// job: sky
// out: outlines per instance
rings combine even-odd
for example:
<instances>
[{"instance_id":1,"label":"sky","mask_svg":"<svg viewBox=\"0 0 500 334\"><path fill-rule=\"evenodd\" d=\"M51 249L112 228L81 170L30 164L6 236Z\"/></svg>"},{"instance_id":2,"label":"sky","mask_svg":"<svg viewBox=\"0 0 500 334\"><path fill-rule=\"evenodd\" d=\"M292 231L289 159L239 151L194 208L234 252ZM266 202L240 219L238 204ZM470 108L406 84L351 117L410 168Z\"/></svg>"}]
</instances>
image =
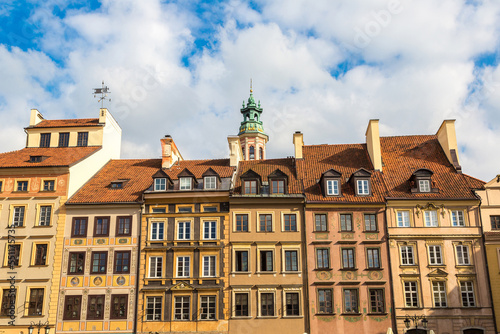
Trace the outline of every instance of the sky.
<instances>
[{"instance_id":1,"label":"sky","mask_svg":"<svg viewBox=\"0 0 500 334\"><path fill-rule=\"evenodd\" d=\"M0 153L25 147L24 127L28 126L31 107L38 109L46 119L77 118L97 118L100 105L92 90L101 86L103 80L109 88L111 100L104 103L122 128L122 158L157 158L161 156L160 139L167 134L172 136L185 159L226 158L229 154L227 136L237 134L242 117L240 111L243 101L248 99L251 79L255 99L262 101L264 129L269 136L267 158L293 156L292 136L295 131L302 131L306 145L321 144L364 143L369 119L380 119L380 136L435 134L444 119L455 119L460 162L465 173L487 181L500 174L500 66L500 0L488 0L336 0L170 1L148 0L62 0L26 1L0 0L0 145Z\"/></svg>"}]
</instances>

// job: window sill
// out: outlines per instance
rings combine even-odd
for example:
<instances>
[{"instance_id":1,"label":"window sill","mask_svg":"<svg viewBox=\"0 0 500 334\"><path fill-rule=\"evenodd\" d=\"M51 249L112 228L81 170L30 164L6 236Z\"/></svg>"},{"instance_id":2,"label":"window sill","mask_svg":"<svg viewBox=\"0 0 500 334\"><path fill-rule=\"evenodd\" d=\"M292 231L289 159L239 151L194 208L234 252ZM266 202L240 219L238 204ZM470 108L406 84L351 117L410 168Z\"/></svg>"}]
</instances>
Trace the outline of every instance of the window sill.
<instances>
[{"instance_id":1,"label":"window sill","mask_svg":"<svg viewBox=\"0 0 500 334\"><path fill-rule=\"evenodd\" d=\"M131 237L131 234L123 235L118 235L117 233L116 237L119 238L127 237Z\"/></svg>"},{"instance_id":2,"label":"window sill","mask_svg":"<svg viewBox=\"0 0 500 334\"><path fill-rule=\"evenodd\" d=\"M229 319L242 319L240 320L252 319L252 316L233 316Z\"/></svg>"},{"instance_id":3,"label":"window sill","mask_svg":"<svg viewBox=\"0 0 500 334\"><path fill-rule=\"evenodd\" d=\"M249 271L234 271L230 273L233 274L243 274L245 275L253 273Z\"/></svg>"},{"instance_id":4,"label":"window sill","mask_svg":"<svg viewBox=\"0 0 500 334\"><path fill-rule=\"evenodd\" d=\"M21 228L25 228L25 227L24 225L20 226L14 225L8 225L7 228L8 229L16 228L15 229Z\"/></svg>"},{"instance_id":5,"label":"window sill","mask_svg":"<svg viewBox=\"0 0 500 334\"><path fill-rule=\"evenodd\" d=\"M275 271L257 271L256 274L277 274L277 272Z\"/></svg>"},{"instance_id":6,"label":"window sill","mask_svg":"<svg viewBox=\"0 0 500 334\"><path fill-rule=\"evenodd\" d=\"M357 268L339 268L340 271L356 271L359 269Z\"/></svg>"},{"instance_id":7,"label":"window sill","mask_svg":"<svg viewBox=\"0 0 500 334\"><path fill-rule=\"evenodd\" d=\"M315 316L333 316L337 313L316 313Z\"/></svg>"},{"instance_id":8,"label":"window sill","mask_svg":"<svg viewBox=\"0 0 500 334\"><path fill-rule=\"evenodd\" d=\"M342 313L339 315L344 316L360 316L363 314L361 313Z\"/></svg>"},{"instance_id":9,"label":"window sill","mask_svg":"<svg viewBox=\"0 0 500 334\"><path fill-rule=\"evenodd\" d=\"M233 231L233 233L248 233L251 231L246 230L248 231Z\"/></svg>"},{"instance_id":10,"label":"window sill","mask_svg":"<svg viewBox=\"0 0 500 334\"><path fill-rule=\"evenodd\" d=\"M33 228L50 228L54 226L52 225L37 225L33 226Z\"/></svg>"},{"instance_id":11,"label":"window sill","mask_svg":"<svg viewBox=\"0 0 500 334\"><path fill-rule=\"evenodd\" d=\"M412 307L405 306L407 307L403 307L402 310L421 310L424 309L420 306Z\"/></svg>"},{"instance_id":12,"label":"window sill","mask_svg":"<svg viewBox=\"0 0 500 334\"><path fill-rule=\"evenodd\" d=\"M380 233L380 231L376 230L373 231L365 230L361 232L364 233Z\"/></svg>"},{"instance_id":13,"label":"window sill","mask_svg":"<svg viewBox=\"0 0 500 334\"><path fill-rule=\"evenodd\" d=\"M45 265L31 265L28 267L33 268L38 268L49 267L49 265L47 264L43 264Z\"/></svg>"},{"instance_id":14,"label":"window sill","mask_svg":"<svg viewBox=\"0 0 500 334\"><path fill-rule=\"evenodd\" d=\"M431 268L446 268L446 265L444 264L430 264L426 267Z\"/></svg>"},{"instance_id":15,"label":"window sill","mask_svg":"<svg viewBox=\"0 0 500 334\"><path fill-rule=\"evenodd\" d=\"M334 269L332 268L317 268L313 269L313 271L331 271Z\"/></svg>"},{"instance_id":16,"label":"window sill","mask_svg":"<svg viewBox=\"0 0 500 334\"><path fill-rule=\"evenodd\" d=\"M276 319L279 317L277 316L258 316L255 318L260 319Z\"/></svg>"},{"instance_id":17,"label":"window sill","mask_svg":"<svg viewBox=\"0 0 500 334\"><path fill-rule=\"evenodd\" d=\"M82 273L67 273L67 276L79 276L84 275L83 271Z\"/></svg>"},{"instance_id":18,"label":"window sill","mask_svg":"<svg viewBox=\"0 0 500 334\"><path fill-rule=\"evenodd\" d=\"M286 316L282 316L283 319L300 319L304 317L301 315L294 315L288 316L288 315Z\"/></svg>"},{"instance_id":19,"label":"window sill","mask_svg":"<svg viewBox=\"0 0 500 334\"><path fill-rule=\"evenodd\" d=\"M367 313L368 316L383 316L389 314L386 312L382 312L384 313Z\"/></svg>"},{"instance_id":20,"label":"window sill","mask_svg":"<svg viewBox=\"0 0 500 334\"><path fill-rule=\"evenodd\" d=\"M379 271L384 269L381 267L374 267L372 268L366 268L363 270L372 271Z\"/></svg>"},{"instance_id":21,"label":"window sill","mask_svg":"<svg viewBox=\"0 0 500 334\"><path fill-rule=\"evenodd\" d=\"M302 272L298 270L296 271L282 271L281 274L299 274Z\"/></svg>"},{"instance_id":22,"label":"window sill","mask_svg":"<svg viewBox=\"0 0 500 334\"><path fill-rule=\"evenodd\" d=\"M45 317L45 315L23 315L22 318L41 318Z\"/></svg>"}]
</instances>

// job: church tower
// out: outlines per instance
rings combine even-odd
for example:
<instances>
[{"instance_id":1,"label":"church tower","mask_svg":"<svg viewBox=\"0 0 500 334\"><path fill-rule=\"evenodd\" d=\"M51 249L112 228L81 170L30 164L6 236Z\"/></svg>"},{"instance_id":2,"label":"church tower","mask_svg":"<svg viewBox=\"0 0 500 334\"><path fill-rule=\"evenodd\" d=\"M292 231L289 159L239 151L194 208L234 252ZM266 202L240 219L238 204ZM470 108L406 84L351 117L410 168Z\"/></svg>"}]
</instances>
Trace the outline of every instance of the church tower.
<instances>
[{"instance_id":1,"label":"church tower","mask_svg":"<svg viewBox=\"0 0 500 334\"><path fill-rule=\"evenodd\" d=\"M264 133L263 124L260 118L263 110L260 105L260 100L257 106L253 95L253 91L251 87L250 94L245 108L245 103L243 100L243 105L240 112L243 114L243 120L240 126L238 136L240 140L244 160L261 160L266 158L266 144L268 140L268 136Z\"/></svg>"}]
</instances>

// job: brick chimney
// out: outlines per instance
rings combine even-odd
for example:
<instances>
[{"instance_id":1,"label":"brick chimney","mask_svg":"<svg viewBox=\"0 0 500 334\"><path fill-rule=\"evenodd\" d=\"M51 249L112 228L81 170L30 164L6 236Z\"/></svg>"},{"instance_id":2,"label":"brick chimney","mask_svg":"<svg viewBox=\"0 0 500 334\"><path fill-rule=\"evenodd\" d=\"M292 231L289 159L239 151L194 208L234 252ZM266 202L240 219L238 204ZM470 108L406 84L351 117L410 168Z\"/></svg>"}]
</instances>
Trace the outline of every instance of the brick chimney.
<instances>
[{"instance_id":1,"label":"brick chimney","mask_svg":"<svg viewBox=\"0 0 500 334\"><path fill-rule=\"evenodd\" d=\"M166 135L165 137L160 140L161 141L162 155L162 168L170 168L176 161L183 160L183 159L178 149L170 135Z\"/></svg>"}]
</instances>

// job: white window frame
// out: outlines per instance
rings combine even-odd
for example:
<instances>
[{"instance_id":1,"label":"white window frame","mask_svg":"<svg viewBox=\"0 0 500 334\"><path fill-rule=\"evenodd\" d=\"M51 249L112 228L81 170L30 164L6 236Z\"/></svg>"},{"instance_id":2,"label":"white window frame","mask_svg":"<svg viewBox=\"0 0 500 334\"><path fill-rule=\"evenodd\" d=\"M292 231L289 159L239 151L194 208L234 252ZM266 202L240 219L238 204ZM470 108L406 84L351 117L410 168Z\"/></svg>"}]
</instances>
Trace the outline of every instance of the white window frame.
<instances>
[{"instance_id":1,"label":"white window frame","mask_svg":"<svg viewBox=\"0 0 500 334\"><path fill-rule=\"evenodd\" d=\"M471 265L470 249L468 245L457 245L455 246L456 252L457 265L460 265L467 266Z\"/></svg>"},{"instance_id":2,"label":"white window frame","mask_svg":"<svg viewBox=\"0 0 500 334\"><path fill-rule=\"evenodd\" d=\"M368 195L370 194L369 181L370 180L363 179L361 180L357 180L357 195Z\"/></svg>"},{"instance_id":3,"label":"white window frame","mask_svg":"<svg viewBox=\"0 0 500 334\"><path fill-rule=\"evenodd\" d=\"M146 320L149 321L161 321L162 309L162 307L163 301L161 296L148 296L146 300ZM152 318L150 318L150 316L147 312L149 304L150 305L154 306L151 308L153 311ZM155 307L159 304L160 306L159 310ZM158 300L159 298L160 302L158 304Z\"/></svg>"},{"instance_id":4,"label":"white window frame","mask_svg":"<svg viewBox=\"0 0 500 334\"><path fill-rule=\"evenodd\" d=\"M217 256L215 255L204 255L202 258L202 262L203 266L202 271L202 277L217 277ZM213 275L212 273L213 270Z\"/></svg>"},{"instance_id":5,"label":"white window frame","mask_svg":"<svg viewBox=\"0 0 500 334\"><path fill-rule=\"evenodd\" d=\"M472 281L460 281L460 285L461 301L462 307L476 307L475 293L474 290L474 282ZM465 295L467 302L468 303L464 303L464 295Z\"/></svg>"},{"instance_id":6,"label":"white window frame","mask_svg":"<svg viewBox=\"0 0 500 334\"><path fill-rule=\"evenodd\" d=\"M429 265L443 265L443 258L442 249L441 245L428 245L429 263Z\"/></svg>"},{"instance_id":7,"label":"white window frame","mask_svg":"<svg viewBox=\"0 0 500 334\"><path fill-rule=\"evenodd\" d=\"M176 277L187 278L185 277L190 277L191 269L191 257L186 255L181 255L176 257Z\"/></svg>"},{"instance_id":8,"label":"white window frame","mask_svg":"<svg viewBox=\"0 0 500 334\"><path fill-rule=\"evenodd\" d=\"M163 222L153 221L155 222L151 222L151 229L150 236L150 240L156 240L154 241L160 240L164 240L165 231L164 228L165 225L164 222ZM161 225L162 235L161 239L160 237L160 232L159 234L160 228ZM155 235L155 228L156 230L156 238Z\"/></svg>"},{"instance_id":9,"label":"white window frame","mask_svg":"<svg viewBox=\"0 0 500 334\"><path fill-rule=\"evenodd\" d=\"M424 211L424 223L425 227L439 227L439 225L438 214L436 210L428 210Z\"/></svg>"},{"instance_id":10,"label":"white window frame","mask_svg":"<svg viewBox=\"0 0 500 334\"><path fill-rule=\"evenodd\" d=\"M177 224L177 240L191 240L192 232L191 225L191 221L178 221ZM187 230L186 227L189 227L189 234L185 231ZM182 229L181 227L182 225Z\"/></svg>"},{"instance_id":11,"label":"white window frame","mask_svg":"<svg viewBox=\"0 0 500 334\"><path fill-rule=\"evenodd\" d=\"M404 281L403 284L404 295L405 305L406 308L418 308L420 303L419 299L418 282L416 281ZM416 299L416 305L412 304L414 299ZM410 303L407 302L410 301Z\"/></svg>"},{"instance_id":12,"label":"white window frame","mask_svg":"<svg viewBox=\"0 0 500 334\"><path fill-rule=\"evenodd\" d=\"M149 278L161 278L163 275L163 257L161 256L150 256L149 259L149 270L148 275L149 273ZM154 266L154 275L150 275L152 274L152 269ZM160 271L161 275L159 277L158 275L158 271Z\"/></svg>"},{"instance_id":13,"label":"white window frame","mask_svg":"<svg viewBox=\"0 0 500 334\"><path fill-rule=\"evenodd\" d=\"M400 247L401 265L415 265L416 263L415 258L415 254L413 245L401 245ZM403 254L407 255L406 256L406 261L404 261L405 257Z\"/></svg>"},{"instance_id":14,"label":"white window frame","mask_svg":"<svg viewBox=\"0 0 500 334\"><path fill-rule=\"evenodd\" d=\"M26 214L26 206L22 205L18 206L13 206L13 210L12 217L11 226L20 227L24 226ZM22 210L19 209L23 208L22 209Z\"/></svg>"},{"instance_id":15,"label":"white window frame","mask_svg":"<svg viewBox=\"0 0 500 334\"><path fill-rule=\"evenodd\" d=\"M166 189L166 178L155 178L154 181L154 191L165 191Z\"/></svg>"},{"instance_id":16,"label":"white window frame","mask_svg":"<svg viewBox=\"0 0 500 334\"><path fill-rule=\"evenodd\" d=\"M410 211L408 210L399 210L401 211L397 211L396 215L397 219L397 227L411 227L410 216Z\"/></svg>"},{"instance_id":17,"label":"white window frame","mask_svg":"<svg viewBox=\"0 0 500 334\"><path fill-rule=\"evenodd\" d=\"M335 179L331 180L327 180L326 182L327 186L327 195L333 195L331 196L338 195L339 195L339 180Z\"/></svg>"},{"instance_id":18,"label":"white window frame","mask_svg":"<svg viewBox=\"0 0 500 334\"><path fill-rule=\"evenodd\" d=\"M446 286L446 282L442 281L432 281L431 284L432 288L433 302L433 306L437 308L444 308L448 307L447 300Z\"/></svg>"},{"instance_id":19,"label":"white window frame","mask_svg":"<svg viewBox=\"0 0 500 334\"><path fill-rule=\"evenodd\" d=\"M420 180L418 181L419 187L419 192L423 192L427 193L431 191L430 182L430 180Z\"/></svg>"},{"instance_id":20,"label":"white window frame","mask_svg":"<svg viewBox=\"0 0 500 334\"><path fill-rule=\"evenodd\" d=\"M457 227L464 227L465 225L464 211L462 210L452 210L451 213L451 220L452 226Z\"/></svg>"},{"instance_id":21,"label":"white window frame","mask_svg":"<svg viewBox=\"0 0 500 334\"><path fill-rule=\"evenodd\" d=\"M210 190L217 189L217 177L215 176L208 176L204 177L204 189L206 190Z\"/></svg>"},{"instance_id":22,"label":"white window frame","mask_svg":"<svg viewBox=\"0 0 500 334\"><path fill-rule=\"evenodd\" d=\"M200 298L200 312L199 319L202 320L216 320L217 318L217 296L215 295L200 295L199 300ZM209 312L204 313L203 311L204 309L203 304L205 303L207 304L206 309L210 311L210 303L211 303L215 304L213 313ZM206 298L206 301L202 300Z\"/></svg>"},{"instance_id":23,"label":"white window frame","mask_svg":"<svg viewBox=\"0 0 500 334\"><path fill-rule=\"evenodd\" d=\"M203 240L216 240L217 238L217 221L213 220L205 220L207 221L203 221ZM208 226L208 238L206 233L207 231L207 224ZM214 235L213 237L211 236Z\"/></svg>"},{"instance_id":24,"label":"white window frame","mask_svg":"<svg viewBox=\"0 0 500 334\"><path fill-rule=\"evenodd\" d=\"M53 209L52 205L40 205L39 208L39 217L38 226L51 226L52 214ZM48 215L47 212L47 207L48 209Z\"/></svg>"},{"instance_id":25,"label":"white window frame","mask_svg":"<svg viewBox=\"0 0 500 334\"><path fill-rule=\"evenodd\" d=\"M174 320L179 321L188 321L190 320L191 308L191 296L181 295L177 296L174 296L174 302L173 306L174 314ZM185 299L183 298L187 298L187 302L189 305L189 310L187 314L184 313L184 309ZM176 303L177 298L182 298L180 311L178 314L178 310L176 306L177 302ZM176 319L176 315L180 315L180 319Z\"/></svg>"},{"instance_id":26,"label":"white window frame","mask_svg":"<svg viewBox=\"0 0 500 334\"><path fill-rule=\"evenodd\" d=\"M180 177L179 180L179 189L182 190L191 190L191 184L192 182L191 177Z\"/></svg>"}]
</instances>

